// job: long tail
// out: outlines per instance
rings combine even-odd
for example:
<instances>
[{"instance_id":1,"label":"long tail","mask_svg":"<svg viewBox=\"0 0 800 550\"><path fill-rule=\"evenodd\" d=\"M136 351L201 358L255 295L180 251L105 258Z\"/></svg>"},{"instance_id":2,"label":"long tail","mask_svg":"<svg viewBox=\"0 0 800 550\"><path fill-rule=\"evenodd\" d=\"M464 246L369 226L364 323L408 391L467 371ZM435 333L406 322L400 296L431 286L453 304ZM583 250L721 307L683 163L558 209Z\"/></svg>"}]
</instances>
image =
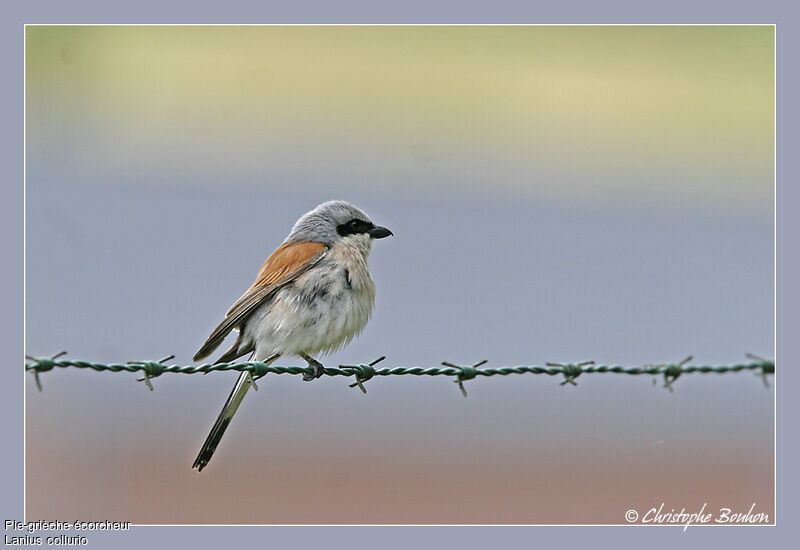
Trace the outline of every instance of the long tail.
<instances>
[{"instance_id":1,"label":"long tail","mask_svg":"<svg viewBox=\"0 0 800 550\"><path fill-rule=\"evenodd\" d=\"M227 427L245 396L252 383L250 376L248 372L242 372L223 407L221 412L205 441L199 453L192 466L200 472L207 465L214 453ZM270 364L280 356L276 353L264 362Z\"/></svg>"}]
</instances>

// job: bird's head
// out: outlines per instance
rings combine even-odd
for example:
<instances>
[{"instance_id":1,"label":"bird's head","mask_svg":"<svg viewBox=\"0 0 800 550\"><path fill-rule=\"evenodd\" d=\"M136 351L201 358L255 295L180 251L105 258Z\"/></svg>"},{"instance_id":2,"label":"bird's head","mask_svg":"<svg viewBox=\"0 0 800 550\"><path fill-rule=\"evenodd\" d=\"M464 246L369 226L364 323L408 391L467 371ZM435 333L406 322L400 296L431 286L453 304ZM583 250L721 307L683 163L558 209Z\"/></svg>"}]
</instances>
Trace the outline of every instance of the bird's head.
<instances>
[{"instance_id":1,"label":"bird's head","mask_svg":"<svg viewBox=\"0 0 800 550\"><path fill-rule=\"evenodd\" d=\"M360 249L365 255L369 253L373 240L391 236L392 232L387 228L374 224L370 218L362 210L347 202L339 200L333 200L321 204L299 218L293 227L285 242L319 242L330 246L337 243L350 244Z\"/></svg>"}]
</instances>

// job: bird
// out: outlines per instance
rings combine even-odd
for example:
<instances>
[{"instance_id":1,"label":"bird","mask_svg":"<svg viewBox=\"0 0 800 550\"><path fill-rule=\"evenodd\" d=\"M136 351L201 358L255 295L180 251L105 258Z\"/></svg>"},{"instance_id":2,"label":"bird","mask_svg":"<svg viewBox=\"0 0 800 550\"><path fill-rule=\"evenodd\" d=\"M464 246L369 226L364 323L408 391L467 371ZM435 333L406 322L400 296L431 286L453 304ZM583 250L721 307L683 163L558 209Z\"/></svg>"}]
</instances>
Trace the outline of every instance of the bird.
<instances>
[{"instance_id":1,"label":"bird","mask_svg":"<svg viewBox=\"0 0 800 550\"><path fill-rule=\"evenodd\" d=\"M366 262L374 240L394 235L389 229L377 225L360 209L346 201L335 200L322 203L298 219L285 239L263 263L254 282L230 308L221 322L194 356L196 362L212 354L231 331L238 330L238 336L233 344L214 364L227 363L249 353L251 361L270 364L281 356L300 356L313 371L305 373L302 380L310 381L322 376L325 367L313 356L333 352L341 348L362 332L371 316L375 298L375 285ZM208 464L231 420L251 385L256 386L250 371L242 371L192 466L199 472Z\"/></svg>"}]
</instances>

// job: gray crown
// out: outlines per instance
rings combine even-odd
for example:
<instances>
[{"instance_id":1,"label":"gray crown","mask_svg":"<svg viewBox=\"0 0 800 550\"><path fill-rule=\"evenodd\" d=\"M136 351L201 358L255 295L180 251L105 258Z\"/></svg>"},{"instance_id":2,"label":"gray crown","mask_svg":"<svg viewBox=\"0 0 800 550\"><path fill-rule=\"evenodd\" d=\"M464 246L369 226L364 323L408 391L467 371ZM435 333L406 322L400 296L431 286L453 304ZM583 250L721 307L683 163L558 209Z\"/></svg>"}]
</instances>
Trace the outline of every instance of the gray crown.
<instances>
[{"instance_id":1,"label":"gray crown","mask_svg":"<svg viewBox=\"0 0 800 550\"><path fill-rule=\"evenodd\" d=\"M294 225L284 242L300 242L307 241L318 242L330 245L341 238L337 231L337 226L344 224L355 218L371 223L371 219L361 210L348 202L339 200L333 200L321 204L312 210L301 216Z\"/></svg>"}]
</instances>

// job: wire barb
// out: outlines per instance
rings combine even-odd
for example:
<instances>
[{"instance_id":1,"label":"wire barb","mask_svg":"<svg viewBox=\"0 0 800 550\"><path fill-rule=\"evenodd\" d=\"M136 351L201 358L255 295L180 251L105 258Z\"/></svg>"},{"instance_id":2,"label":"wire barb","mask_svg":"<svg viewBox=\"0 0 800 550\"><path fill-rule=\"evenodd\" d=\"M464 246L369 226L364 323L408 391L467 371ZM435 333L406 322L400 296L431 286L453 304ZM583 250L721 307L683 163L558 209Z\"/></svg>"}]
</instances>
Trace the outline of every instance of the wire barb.
<instances>
[{"instance_id":1,"label":"wire barb","mask_svg":"<svg viewBox=\"0 0 800 550\"><path fill-rule=\"evenodd\" d=\"M342 365L339 366L340 369L349 369L357 380L353 383L347 386L351 388L358 387L365 395L367 391L363 384L363 383L372 378L375 374L374 366L386 359L386 356L381 356L367 365L346 366Z\"/></svg>"},{"instance_id":2,"label":"wire barb","mask_svg":"<svg viewBox=\"0 0 800 550\"><path fill-rule=\"evenodd\" d=\"M577 364L567 363L546 362L546 365L553 367L561 367L563 375L565 376L565 380L560 383L561 387L567 384L577 386L575 379L581 375L583 371L583 367L596 364L594 361L585 361Z\"/></svg>"},{"instance_id":3,"label":"wire barb","mask_svg":"<svg viewBox=\"0 0 800 550\"><path fill-rule=\"evenodd\" d=\"M56 365L55 360L67 354L67 351L63 350L47 358L37 358L29 355L25 355L26 360L33 361L35 364L31 366L31 370L33 370L34 377L37 388L40 393L43 389L40 381L39 374L41 372L45 372L53 369ZM28 366L26 364L26 370L28 370Z\"/></svg>"},{"instance_id":4,"label":"wire barb","mask_svg":"<svg viewBox=\"0 0 800 550\"><path fill-rule=\"evenodd\" d=\"M456 375L456 380L454 381L458 386L461 391L462 395L466 398L468 395L462 381L475 378L479 372L478 367L488 362L488 360L482 360L471 366L463 366L448 362L442 362L441 364L448 367L456 369L459 371Z\"/></svg>"},{"instance_id":5,"label":"wire barb","mask_svg":"<svg viewBox=\"0 0 800 550\"><path fill-rule=\"evenodd\" d=\"M164 362L175 358L174 354L166 357L156 362L152 361L130 362L126 364L133 365L138 365L143 367L144 378L138 378L137 381L141 382L143 381L150 391L154 390L151 379L160 376L164 371Z\"/></svg>"},{"instance_id":6,"label":"wire barb","mask_svg":"<svg viewBox=\"0 0 800 550\"><path fill-rule=\"evenodd\" d=\"M764 358L751 353L746 353L746 356L751 359L759 361L763 363L759 373L756 373L756 376L759 376L762 380L764 387L768 389L770 387L767 376L769 374L774 374L774 361L771 361Z\"/></svg>"},{"instance_id":7,"label":"wire barb","mask_svg":"<svg viewBox=\"0 0 800 550\"><path fill-rule=\"evenodd\" d=\"M671 393L675 392L672 385L683 372L683 367L693 359L693 355L689 355L688 357L676 364L663 364L658 366L663 367L663 374L665 383L664 387Z\"/></svg>"}]
</instances>

